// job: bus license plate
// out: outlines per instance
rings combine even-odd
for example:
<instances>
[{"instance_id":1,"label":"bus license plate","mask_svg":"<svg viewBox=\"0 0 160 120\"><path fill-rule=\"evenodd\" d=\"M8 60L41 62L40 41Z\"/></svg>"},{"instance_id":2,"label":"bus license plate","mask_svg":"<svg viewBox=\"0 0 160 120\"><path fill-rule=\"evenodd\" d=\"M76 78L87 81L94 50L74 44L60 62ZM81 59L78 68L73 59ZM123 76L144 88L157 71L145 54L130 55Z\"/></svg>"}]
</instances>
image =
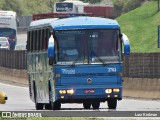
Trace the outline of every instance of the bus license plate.
<instances>
[{"instance_id":1,"label":"bus license plate","mask_svg":"<svg viewBox=\"0 0 160 120\"><path fill-rule=\"evenodd\" d=\"M83 91L85 92L83 93L90 94L95 93L95 90L93 89L87 89Z\"/></svg>"}]
</instances>

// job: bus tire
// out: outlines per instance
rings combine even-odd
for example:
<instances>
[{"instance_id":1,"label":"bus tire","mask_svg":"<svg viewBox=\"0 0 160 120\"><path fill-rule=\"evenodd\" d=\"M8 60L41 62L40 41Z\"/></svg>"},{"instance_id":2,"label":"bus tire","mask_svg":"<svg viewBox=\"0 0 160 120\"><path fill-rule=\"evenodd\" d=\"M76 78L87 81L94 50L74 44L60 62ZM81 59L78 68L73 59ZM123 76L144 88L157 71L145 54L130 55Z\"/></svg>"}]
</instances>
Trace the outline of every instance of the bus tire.
<instances>
[{"instance_id":1,"label":"bus tire","mask_svg":"<svg viewBox=\"0 0 160 120\"><path fill-rule=\"evenodd\" d=\"M35 103L36 110L42 110L44 105L43 103Z\"/></svg>"},{"instance_id":2,"label":"bus tire","mask_svg":"<svg viewBox=\"0 0 160 120\"><path fill-rule=\"evenodd\" d=\"M49 103L50 104L45 104L45 109L48 110L52 110L54 108L52 106L54 105L52 105Z\"/></svg>"},{"instance_id":3,"label":"bus tire","mask_svg":"<svg viewBox=\"0 0 160 120\"><path fill-rule=\"evenodd\" d=\"M94 109L99 109L100 105L100 102L98 101L96 101L92 103L93 110Z\"/></svg>"},{"instance_id":4,"label":"bus tire","mask_svg":"<svg viewBox=\"0 0 160 120\"><path fill-rule=\"evenodd\" d=\"M61 109L61 105L60 101L56 101L54 102L53 103L53 110L60 110Z\"/></svg>"},{"instance_id":5,"label":"bus tire","mask_svg":"<svg viewBox=\"0 0 160 120\"><path fill-rule=\"evenodd\" d=\"M108 108L111 109L116 109L117 105L117 99L110 99L106 102L108 102Z\"/></svg>"},{"instance_id":6,"label":"bus tire","mask_svg":"<svg viewBox=\"0 0 160 120\"><path fill-rule=\"evenodd\" d=\"M84 109L90 109L91 105L91 102L83 102L83 105Z\"/></svg>"}]
</instances>

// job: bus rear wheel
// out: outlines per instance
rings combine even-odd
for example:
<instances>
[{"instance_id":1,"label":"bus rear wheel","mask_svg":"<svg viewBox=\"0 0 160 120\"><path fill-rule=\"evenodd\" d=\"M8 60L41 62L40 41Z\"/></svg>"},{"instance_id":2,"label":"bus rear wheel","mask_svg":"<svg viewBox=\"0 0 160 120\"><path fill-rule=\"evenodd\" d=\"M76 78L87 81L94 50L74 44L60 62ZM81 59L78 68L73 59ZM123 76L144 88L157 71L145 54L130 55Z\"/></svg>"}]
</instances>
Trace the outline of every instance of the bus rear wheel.
<instances>
[{"instance_id":1,"label":"bus rear wheel","mask_svg":"<svg viewBox=\"0 0 160 120\"><path fill-rule=\"evenodd\" d=\"M36 110L42 110L44 105L43 103L35 103Z\"/></svg>"},{"instance_id":2,"label":"bus rear wheel","mask_svg":"<svg viewBox=\"0 0 160 120\"><path fill-rule=\"evenodd\" d=\"M98 101L96 101L92 103L93 110L94 109L99 109L100 105L100 102Z\"/></svg>"},{"instance_id":3,"label":"bus rear wheel","mask_svg":"<svg viewBox=\"0 0 160 120\"><path fill-rule=\"evenodd\" d=\"M108 108L111 109L116 109L117 105L117 99L110 99L106 102L108 102Z\"/></svg>"},{"instance_id":4,"label":"bus rear wheel","mask_svg":"<svg viewBox=\"0 0 160 120\"><path fill-rule=\"evenodd\" d=\"M84 109L90 109L91 105L91 102L84 102L83 105Z\"/></svg>"},{"instance_id":5,"label":"bus rear wheel","mask_svg":"<svg viewBox=\"0 0 160 120\"><path fill-rule=\"evenodd\" d=\"M48 103L50 104L45 104L45 109L48 110L52 110L53 108L53 103Z\"/></svg>"}]
</instances>

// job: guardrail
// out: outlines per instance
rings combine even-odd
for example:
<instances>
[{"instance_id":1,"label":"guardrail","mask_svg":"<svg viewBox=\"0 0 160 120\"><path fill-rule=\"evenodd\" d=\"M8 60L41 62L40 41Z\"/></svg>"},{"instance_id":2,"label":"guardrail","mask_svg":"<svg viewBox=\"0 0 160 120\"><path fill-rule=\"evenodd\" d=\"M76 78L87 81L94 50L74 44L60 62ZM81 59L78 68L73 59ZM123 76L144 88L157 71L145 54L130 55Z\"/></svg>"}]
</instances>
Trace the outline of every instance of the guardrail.
<instances>
[{"instance_id":1,"label":"guardrail","mask_svg":"<svg viewBox=\"0 0 160 120\"><path fill-rule=\"evenodd\" d=\"M3 67L14 69L22 69L20 70L25 69L27 68L26 63L27 62L26 59L26 51L23 50L19 51L14 51L4 50L0 50L0 66Z\"/></svg>"},{"instance_id":2,"label":"guardrail","mask_svg":"<svg viewBox=\"0 0 160 120\"><path fill-rule=\"evenodd\" d=\"M124 70L123 68L124 72L123 74L125 77L140 78L160 78L160 53L132 53L130 57L127 58L127 56L124 60Z\"/></svg>"}]
</instances>

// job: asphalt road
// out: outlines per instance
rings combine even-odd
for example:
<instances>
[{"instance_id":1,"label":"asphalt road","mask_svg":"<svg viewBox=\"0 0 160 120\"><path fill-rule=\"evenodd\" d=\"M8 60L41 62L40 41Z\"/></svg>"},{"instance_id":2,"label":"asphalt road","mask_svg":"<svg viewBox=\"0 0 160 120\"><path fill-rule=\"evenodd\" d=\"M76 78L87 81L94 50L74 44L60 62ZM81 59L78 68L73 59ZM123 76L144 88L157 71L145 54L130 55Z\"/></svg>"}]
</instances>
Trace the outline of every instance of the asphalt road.
<instances>
[{"instance_id":1,"label":"asphalt road","mask_svg":"<svg viewBox=\"0 0 160 120\"><path fill-rule=\"evenodd\" d=\"M0 83L0 91L2 91L6 93L8 97L8 99L6 102L6 104L0 104L0 111L32 111L36 110L34 106L34 103L30 100L29 95L29 91L27 87L22 87L10 85ZM118 101L118 105L116 111L160 111L160 100L142 100L128 99L124 98L122 101ZM82 104L62 104L62 108L61 110L69 111L70 110L78 111L80 110L84 110ZM103 103L101 103L99 111L108 111L107 102ZM92 112L92 109L91 110Z\"/></svg>"},{"instance_id":2,"label":"asphalt road","mask_svg":"<svg viewBox=\"0 0 160 120\"><path fill-rule=\"evenodd\" d=\"M27 32L19 32L17 35L17 45L21 44L22 45L26 46L27 36Z\"/></svg>"}]
</instances>

